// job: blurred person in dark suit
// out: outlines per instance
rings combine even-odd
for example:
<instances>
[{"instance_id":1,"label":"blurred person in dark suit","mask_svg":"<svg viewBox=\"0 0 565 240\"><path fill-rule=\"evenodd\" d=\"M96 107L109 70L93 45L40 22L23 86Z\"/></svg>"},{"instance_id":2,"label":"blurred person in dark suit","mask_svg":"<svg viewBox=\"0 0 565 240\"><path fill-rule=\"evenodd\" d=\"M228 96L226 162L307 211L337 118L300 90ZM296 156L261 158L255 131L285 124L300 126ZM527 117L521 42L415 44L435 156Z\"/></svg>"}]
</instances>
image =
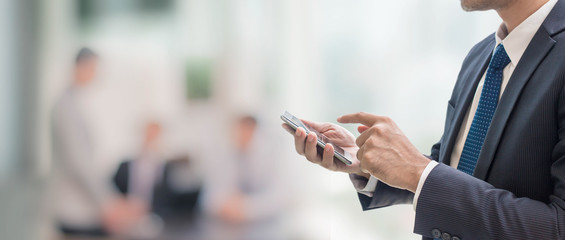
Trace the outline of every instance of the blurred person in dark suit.
<instances>
[{"instance_id":1,"label":"blurred person in dark suit","mask_svg":"<svg viewBox=\"0 0 565 240\"><path fill-rule=\"evenodd\" d=\"M208 164L203 192L202 206L208 220L204 228L205 239L285 239L282 227L282 219L284 211L289 203L288 190L283 184L282 173L276 147L267 143L272 139L254 116L243 116L236 119L235 123L231 123L231 138L225 139L229 141L224 143L219 139L215 139L213 158L206 162Z\"/></svg>"},{"instance_id":2,"label":"blurred person in dark suit","mask_svg":"<svg viewBox=\"0 0 565 240\"><path fill-rule=\"evenodd\" d=\"M171 221L187 221L191 219L199 192L198 188L188 190L175 188L175 170L191 167L188 158L181 158L168 161L162 150L161 143L162 126L159 122L153 121L145 125L143 143L140 151L136 156L121 163L118 168L114 176L113 181L116 187L121 194L128 199L143 203L146 214L156 214L158 217L166 222Z\"/></svg>"},{"instance_id":3,"label":"blurred person in dark suit","mask_svg":"<svg viewBox=\"0 0 565 240\"><path fill-rule=\"evenodd\" d=\"M55 193L53 201L55 202L55 217L59 228L65 235L102 236L119 232L141 215L141 204L114 197L109 183L100 172L100 167L94 157L93 141L90 130L86 122L83 104L85 92L95 79L99 61L98 55L88 48L84 48L79 51L75 62L74 79L71 85L57 102L52 117L52 126L55 169Z\"/></svg>"}]
</instances>

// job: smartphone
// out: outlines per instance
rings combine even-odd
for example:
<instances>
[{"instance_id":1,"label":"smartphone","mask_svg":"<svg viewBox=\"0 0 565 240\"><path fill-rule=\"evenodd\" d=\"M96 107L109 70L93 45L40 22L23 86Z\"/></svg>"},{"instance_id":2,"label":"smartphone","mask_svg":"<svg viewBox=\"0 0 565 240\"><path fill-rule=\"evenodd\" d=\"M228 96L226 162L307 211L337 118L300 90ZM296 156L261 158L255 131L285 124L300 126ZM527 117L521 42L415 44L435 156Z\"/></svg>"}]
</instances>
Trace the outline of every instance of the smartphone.
<instances>
[{"instance_id":1,"label":"smartphone","mask_svg":"<svg viewBox=\"0 0 565 240\"><path fill-rule=\"evenodd\" d=\"M281 119L290 127L295 130L299 127L303 127L308 135L310 132L314 132L317 136L317 150L319 154L322 154L327 143L331 144L334 148L334 158L342 162L347 165L351 165L352 163L349 153L343 150L341 147L334 144L325 136L314 129L310 126L306 124L299 119L293 115L286 111L281 115Z\"/></svg>"}]
</instances>

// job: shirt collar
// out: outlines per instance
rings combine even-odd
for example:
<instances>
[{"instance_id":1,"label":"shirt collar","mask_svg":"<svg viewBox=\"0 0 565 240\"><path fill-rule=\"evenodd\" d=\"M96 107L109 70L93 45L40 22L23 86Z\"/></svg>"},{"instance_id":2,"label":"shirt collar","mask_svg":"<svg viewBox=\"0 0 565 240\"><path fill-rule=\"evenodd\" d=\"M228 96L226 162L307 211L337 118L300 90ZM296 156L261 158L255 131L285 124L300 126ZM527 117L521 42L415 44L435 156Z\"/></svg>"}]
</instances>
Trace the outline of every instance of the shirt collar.
<instances>
[{"instance_id":1,"label":"shirt collar","mask_svg":"<svg viewBox=\"0 0 565 240\"><path fill-rule=\"evenodd\" d=\"M495 34L496 42L496 46L502 43L511 61L511 63L514 67L517 65L526 49L533 37L553 8L557 1L558 0L550 0L546 3L514 29L512 32L508 33L506 26L502 23Z\"/></svg>"}]
</instances>

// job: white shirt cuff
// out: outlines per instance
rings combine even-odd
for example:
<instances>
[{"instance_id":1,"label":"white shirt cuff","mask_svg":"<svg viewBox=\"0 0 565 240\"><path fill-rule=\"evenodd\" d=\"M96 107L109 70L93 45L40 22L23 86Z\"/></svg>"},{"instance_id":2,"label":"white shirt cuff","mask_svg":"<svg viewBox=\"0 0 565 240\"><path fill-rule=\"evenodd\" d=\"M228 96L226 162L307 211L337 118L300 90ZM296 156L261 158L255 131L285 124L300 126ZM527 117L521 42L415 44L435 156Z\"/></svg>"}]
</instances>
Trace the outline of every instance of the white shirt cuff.
<instances>
[{"instance_id":1,"label":"white shirt cuff","mask_svg":"<svg viewBox=\"0 0 565 240\"><path fill-rule=\"evenodd\" d=\"M425 181L427 178L429 174L433 169L433 168L439 164L439 163L435 161L431 161L426 167L422 173L418 183L417 187L413 200L413 206L414 210L416 210L417 202L419 196Z\"/></svg>"},{"instance_id":2,"label":"white shirt cuff","mask_svg":"<svg viewBox=\"0 0 565 240\"><path fill-rule=\"evenodd\" d=\"M376 190L376 186L378 182L378 179L372 176L367 180L366 178L358 175L352 174L350 174L350 178L357 192L365 195L369 197L372 197L375 190Z\"/></svg>"}]
</instances>

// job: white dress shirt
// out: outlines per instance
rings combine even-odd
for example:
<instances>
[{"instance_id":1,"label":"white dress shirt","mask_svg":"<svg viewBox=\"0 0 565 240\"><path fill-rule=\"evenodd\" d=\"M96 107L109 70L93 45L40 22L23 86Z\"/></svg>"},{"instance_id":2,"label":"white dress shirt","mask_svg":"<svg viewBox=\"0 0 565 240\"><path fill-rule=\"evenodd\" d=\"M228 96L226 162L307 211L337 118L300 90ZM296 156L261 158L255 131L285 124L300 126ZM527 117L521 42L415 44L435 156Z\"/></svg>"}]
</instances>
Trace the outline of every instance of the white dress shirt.
<instances>
[{"instance_id":1,"label":"white dress shirt","mask_svg":"<svg viewBox=\"0 0 565 240\"><path fill-rule=\"evenodd\" d=\"M495 35L496 43L495 47L502 43L511 61L503 70L503 76L499 98L501 97L510 78L525 51L535 34L538 30L558 0L550 0L515 28L512 32L508 33L505 24L501 24ZM471 105L466 114L465 119L461 125L451 156L450 167L457 168L462 151L479 102L484 83L486 71L479 82ZM417 201L422 188L428 175L439 162L431 161L427 166L421 175L413 201L414 209L416 209ZM372 196L378 180L372 176L367 183L363 188L356 178L351 177L358 192L362 193L368 196Z\"/></svg>"},{"instance_id":2,"label":"white dress shirt","mask_svg":"<svg viewBox=\"0 0 565 240\"><path fill-rule=\"evenodd\" d=\"M131 161L128 187L129 189L128 197L133 197L141 201L148 206L151 206L153 199L154 189L157 183L164 181L163 177L165 165L162 155L159 152L150 150L143 150L139 157Z\"/></svg>"}]
</instances>

